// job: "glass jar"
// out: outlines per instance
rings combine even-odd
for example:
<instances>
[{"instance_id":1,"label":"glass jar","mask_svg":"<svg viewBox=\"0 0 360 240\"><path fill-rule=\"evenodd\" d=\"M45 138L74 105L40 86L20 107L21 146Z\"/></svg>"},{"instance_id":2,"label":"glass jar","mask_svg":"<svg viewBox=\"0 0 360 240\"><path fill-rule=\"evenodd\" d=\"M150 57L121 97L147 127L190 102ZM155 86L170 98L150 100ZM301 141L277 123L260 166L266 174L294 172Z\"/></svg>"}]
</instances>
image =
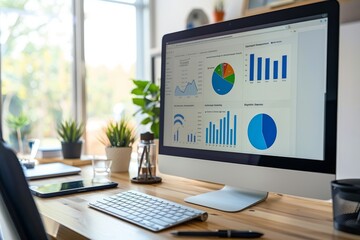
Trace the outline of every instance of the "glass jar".
<instances>
[{"instance_id":1,"label":"glass jar","mask_svg":"<svg viewBox=\"0 0 360 240\"><path fill-rule=\"evenodd\" d=\"M137 147L138 161L138 178L146 179L150 179L156 177L156 146L154 143L154 134L150 133L151 132L147 132L140 135L140 142Z\"/></svg>"}]
</instances>

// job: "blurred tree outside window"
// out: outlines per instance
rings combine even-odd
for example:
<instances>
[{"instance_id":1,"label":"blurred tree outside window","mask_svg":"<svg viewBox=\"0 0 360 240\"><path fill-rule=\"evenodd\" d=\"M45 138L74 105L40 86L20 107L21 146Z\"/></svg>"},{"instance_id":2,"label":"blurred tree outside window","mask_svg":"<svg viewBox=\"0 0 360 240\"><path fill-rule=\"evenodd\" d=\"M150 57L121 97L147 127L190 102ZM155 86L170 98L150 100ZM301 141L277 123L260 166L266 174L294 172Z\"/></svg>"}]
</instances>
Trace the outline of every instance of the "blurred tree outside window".
<instances>
[{"instance_id":1,"label":"blurred tree outside window","mask_svg":"<svg viewBox=\"0 0 360 240\"><path fill-rule=\"evenodd\" d=\"M4 139L17 150L16 132L5 122L11 115L18 116L23 113L29 120L28 124L21 129L23 138L36 137L44 140L54 138L56 134L56 124L63 118L69 117L71 106L71 99L68 95L71 91L72 71L73 64L72 59L72 1L52 0L1 0L0 5L0 33L1 55L1 70L3 101L3 119Z\"/></svg>"},{"instance_id":2,"label":"blurred tree outside window","mask_svg":"<svg viewBox=\"0 0 360 240\"><path fill-rule=\"evenodd\" d=\"M21 135L24 139L39 138L42 146L61 147L56 132L57 123L74 117L72 113L76 104L73 97L76 91L74 87L74 69L82 65L74 62L74 18L73 4L78 0L0 0L0 48L1 79L3 99L3 117L2 122L4 139L14 148L18 150L17 131L6 122L9 117L24 116L28 119L27 124L21 128ZM131 100L132 79L136 78L137 50L137 32L144 30L139 28L137 20L143 6L141 0L121 0L117 1L97 0L84 0L84 49L86 73L86 104L82 108L86 108L86 137L85 141L87 154L104 154L104 146L97 140L103 125L113 118L117 119L124 115L132 115L135 110Z\"/></svg>"}]
</instances>

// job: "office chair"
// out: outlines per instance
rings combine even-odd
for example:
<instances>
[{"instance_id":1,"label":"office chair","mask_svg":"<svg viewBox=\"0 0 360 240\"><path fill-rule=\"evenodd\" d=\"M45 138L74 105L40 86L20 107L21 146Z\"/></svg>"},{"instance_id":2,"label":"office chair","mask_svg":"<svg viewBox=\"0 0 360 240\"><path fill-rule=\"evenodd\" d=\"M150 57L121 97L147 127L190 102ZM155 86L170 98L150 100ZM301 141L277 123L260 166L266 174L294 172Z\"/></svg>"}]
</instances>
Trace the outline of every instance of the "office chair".
<instances>
[{"instance_id":1,"label":"office chair","mask_svg":"<svg viewBox=\"0 0 360 240\"><path fill-rule=\"evenodd\" d=\"M0 195L7 211L7 221L6 225L10 224L14 226L10 228L17 230L13 235L18 235L19 238L23 240L31 240L38 239L36 240L48 239L44 226L30 191L21 166L14 152L7 147L5 145L0 136ZM0 226L4 232L3 226ZM5 214L2 210L1 214Z\"/></svg>"}]
</instances>

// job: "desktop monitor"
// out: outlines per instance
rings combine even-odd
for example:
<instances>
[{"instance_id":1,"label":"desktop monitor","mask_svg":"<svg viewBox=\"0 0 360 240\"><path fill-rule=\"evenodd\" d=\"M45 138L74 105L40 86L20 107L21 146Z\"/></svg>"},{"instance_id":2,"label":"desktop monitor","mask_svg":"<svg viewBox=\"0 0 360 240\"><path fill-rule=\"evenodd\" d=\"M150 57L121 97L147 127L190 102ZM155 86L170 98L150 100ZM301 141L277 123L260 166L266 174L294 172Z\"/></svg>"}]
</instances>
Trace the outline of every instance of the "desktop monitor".
<instances>
[{"instance_id":1,"label":"desktop monitor","mask_svg":"<svg viewBox=\"0 0 360 240\"><path fill-rule=\"evenodd\" d=\"M161 106L159 152L159 169L163 173L223 184L226 186L221 190L187 198L185 201L227 211L238 211L265 199L268 192L273 192L324 199L330 199L330 182L335 178L336 160L337 106L339 22L339 7L337 1L326 1L317 3L219 23L164 35L162 42L161 90Z\"/></svg>"}]
</instances>

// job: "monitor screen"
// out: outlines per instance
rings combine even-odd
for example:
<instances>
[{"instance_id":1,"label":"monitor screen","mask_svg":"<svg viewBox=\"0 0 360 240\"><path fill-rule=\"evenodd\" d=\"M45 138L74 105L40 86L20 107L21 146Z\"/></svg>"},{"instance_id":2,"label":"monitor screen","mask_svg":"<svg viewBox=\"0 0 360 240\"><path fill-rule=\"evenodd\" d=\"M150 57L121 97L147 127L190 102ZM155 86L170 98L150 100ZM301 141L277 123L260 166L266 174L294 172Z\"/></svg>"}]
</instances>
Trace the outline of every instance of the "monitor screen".
<instances>
[{"instance_id":1,"label":"monitor screen","mask_svg":"<svg viewBox=\"0 0 360 240\"><path fill-rule=\"evenodd\" d=\"M270 191L277 190L297 195L300 190L286 190L295 186L276 186L277 182L271 175L281 176L279 181L293 180L289 172L311 173L315 181L317 176L325 176L328 189L321 189L318 194L329 193L330 180L334 178L336 162L336 136L338 41L338 6L336 0L244 18L184 31L168 34L163 37L162 51L161 107L159 168L166 173L221 183ZM246 177L241 172L255 171ZM263 179L259 183L253 184L254 178ZM211 174L212 168L216 168L216 174ZM300 175L300 180L310 175ZM302 194L298 195L312 196L312 194ZM304 188L312 187L300 185Z\"/></svg>"}]
</instances>

